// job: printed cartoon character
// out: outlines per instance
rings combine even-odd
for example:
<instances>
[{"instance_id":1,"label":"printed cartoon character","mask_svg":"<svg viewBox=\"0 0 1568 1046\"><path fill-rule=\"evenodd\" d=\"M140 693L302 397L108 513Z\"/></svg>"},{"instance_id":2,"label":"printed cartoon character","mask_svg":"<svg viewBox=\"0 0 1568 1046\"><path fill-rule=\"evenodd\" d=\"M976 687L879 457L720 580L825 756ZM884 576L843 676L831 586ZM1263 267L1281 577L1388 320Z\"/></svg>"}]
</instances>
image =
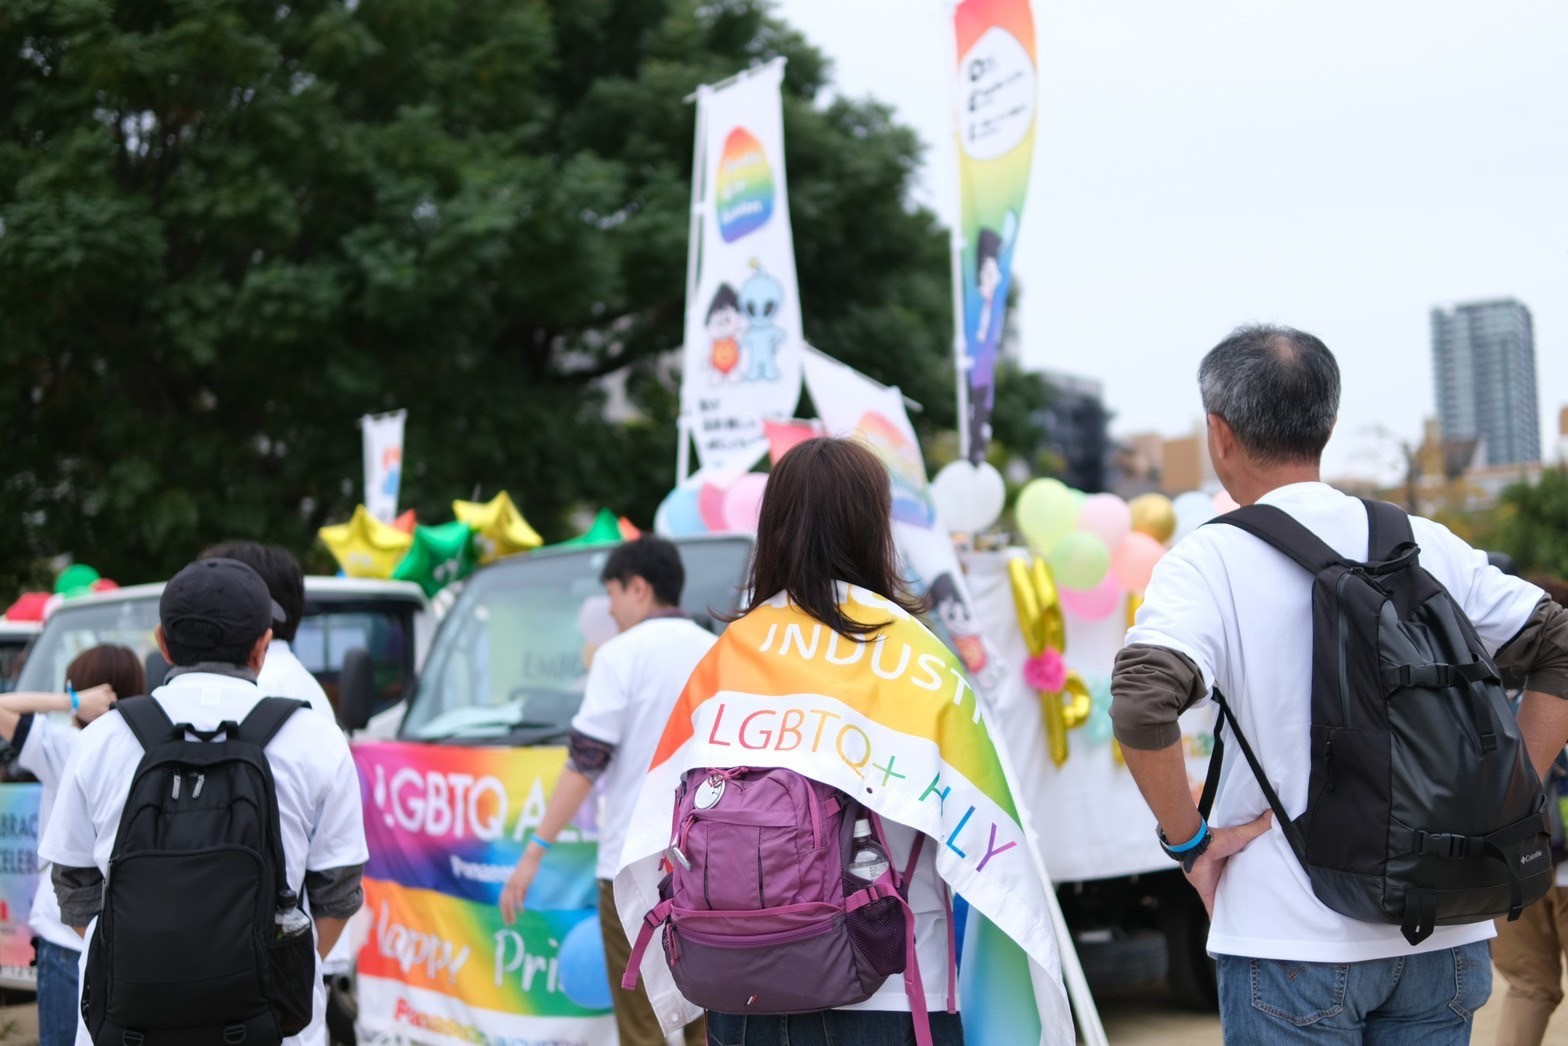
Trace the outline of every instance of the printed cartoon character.
<instances>
[{"instance_id":1,"label":"printed cartoon character","mask_svg":"<svg viewBox=\"0 0 1568 1046\"><path fill-rule=\"evenodd\" d=\"M745 381L776 381L781 376L775 361L778 350L788 335L775 321L783 301L783 286L753 261L754 271L742 287L739 295L741 310L749 325L740 340L745 364Z\"/></svg>"},{"instance_id":2,"label":"printed cartoon character","mask_svg":"<svg viewBox=\"0 0 1568 1046\"><path fill-rule=\"evenodd\" d=\"M1000 255L1003 244L1001 236L990 228L981 228L978 235L976 255L977 259L976 281L981 304L973 343L976 347L975 356L970 362L969 387L969 405L970 457L977 464L983 460L991 435L990 417L994 398L995 338L992 333L993 319L1000 311L996 306L995 299L1001 283Z\"/></svg>"},{"instance_id":3,"label":"printed cartoon character","mask_svg":"<svg viewBox=\"0 0 1568 1046\"><path fill-rule=\"evenodd\" d=\"M971 675L978 676L987 666L988 657L982 637L969 607L963 599L951 574L943 573L935 578L929 592L935 614L948 633L958 654Z\"/></svg>"},{"instance_id":4,"label":"printed cartoon character","mask_svg":"<svg viewBox=\"0 0 1568 1046\"><path fill-rule=\"evenodd\" d=\"M738 381L742 376L739 370L740 356L740 345L737 339L744 328L739 299L734 289L727 283L721 283L710 304L705 323L707 332L711 339L710 353L711 379L715 385L725 380Z\"/></svg>"}]
</instances>

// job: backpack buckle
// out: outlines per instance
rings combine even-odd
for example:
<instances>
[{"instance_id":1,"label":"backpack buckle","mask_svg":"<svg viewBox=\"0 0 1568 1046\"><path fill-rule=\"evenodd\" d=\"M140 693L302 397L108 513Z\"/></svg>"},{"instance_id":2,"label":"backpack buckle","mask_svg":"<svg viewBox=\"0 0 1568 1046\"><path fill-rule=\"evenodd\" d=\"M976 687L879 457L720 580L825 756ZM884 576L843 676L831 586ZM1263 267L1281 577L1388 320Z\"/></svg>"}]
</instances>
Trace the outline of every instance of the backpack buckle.
<instances>
[{"instance_id":1,"label":"backpack buckle","mask_svg":"<svg viewBox=\"0 0 1568 1046\"><path fill-rule=\"evenodd\" d=\"M1471 854L1471 838L1465 835L1449 833L1429 833L1419 830L1415 835L1415 849L1418 853L1451 859L1467 859Z\"/></svg>"},{"instance_id":2,"label":"backpack buckle","mask_svg":"<svg viewBox=\"0 0 1568 1046\"><path fill-rule=\"evenodd\" d=\"M126 1030L122 1032L122 1043L126 1046L139 1046L143 1043L144 1037L142 1032L131 1030Z\"/></svg>"},{"instance_id":3,"label":"backpack buckle","mask_svg":"<svg viewBox=\"0 0 1568 1046\"><path fill-rule=\"evenodd\" d=\"M244 1041L247 1036L247 1028L243 1025L231 1025L224 1028L223 1033L224 1042L234 1046Z\"/></svg>"}]
</instances>

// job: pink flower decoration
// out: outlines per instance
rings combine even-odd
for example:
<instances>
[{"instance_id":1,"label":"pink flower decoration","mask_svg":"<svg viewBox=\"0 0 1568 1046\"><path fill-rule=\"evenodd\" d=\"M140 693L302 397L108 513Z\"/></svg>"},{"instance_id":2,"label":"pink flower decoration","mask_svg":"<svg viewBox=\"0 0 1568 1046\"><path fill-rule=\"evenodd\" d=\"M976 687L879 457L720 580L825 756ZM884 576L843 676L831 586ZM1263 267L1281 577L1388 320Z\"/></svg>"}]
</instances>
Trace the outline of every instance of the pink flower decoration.
<instances>
[{"instance_id":1,"label":"pink flower decoration","mask_svg":"<svg viewBox=\"0 0 1568 1046\"><path fill-rule=\"evenodd\" d=\"M1023 672L1025 681L1032 688L1043 693L1060 693L1064 687L1067 677L1067 668L1061 654L1053 649L1048 649L1038 655L1032 656L1025 661Z\"/></svg>"}]
</instances>

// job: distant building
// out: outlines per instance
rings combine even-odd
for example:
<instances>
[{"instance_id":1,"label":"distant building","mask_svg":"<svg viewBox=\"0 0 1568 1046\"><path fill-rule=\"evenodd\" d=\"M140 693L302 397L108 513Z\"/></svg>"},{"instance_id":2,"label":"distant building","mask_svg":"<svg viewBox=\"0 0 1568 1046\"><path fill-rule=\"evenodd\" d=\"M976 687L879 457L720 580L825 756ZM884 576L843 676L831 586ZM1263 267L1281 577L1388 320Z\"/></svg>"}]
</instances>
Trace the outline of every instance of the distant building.
<instances>
[{"instance_id":1,"label":"distant building","mask_svg":"<svg viewBox=\"0 0 1568 1046\"><path fill-rule=\"evenodd\" d=\"M1103 387L1099 382L1060 372L1046 371L1043 375L1052 392L1048 405L1036 411L1032 419L1042 436L1040 448L1062 459L1063 471L1059 478L1069 486L1092 494L1108 490L1111 443L1108 434L1110 415L1104 404Z\"/></svg>"},{"instance_id":2,"label":"distant building","mask_svg":"<svg viewBox=\"0 0 1568 1046\"><path fill-rule=\"evenodd\" d=\"M1486 465L1492 467L1533 463L1541 461L1540 435L1532 320L1528 309L1516 300L1505 299L1431 310L1431 334L1437 405L1444 441L1481 439Z\"/></svg>"},{"instance_id":3,"label":"distant building","mask_svg":"<svg viewBox=\"0 0 1568 1046\"><path fill-rule=\"evenodd\" d=\"M1210 461L1205 427L1200 422L1189 436L1169 438L1157 433L1141 433L1122 438L1115 448L1111 489L1121 497L1130 498L1143 493L1158 492L1172 496L1195 490L1214 492L1221 488Z\"/></svg>"}]
</instances>

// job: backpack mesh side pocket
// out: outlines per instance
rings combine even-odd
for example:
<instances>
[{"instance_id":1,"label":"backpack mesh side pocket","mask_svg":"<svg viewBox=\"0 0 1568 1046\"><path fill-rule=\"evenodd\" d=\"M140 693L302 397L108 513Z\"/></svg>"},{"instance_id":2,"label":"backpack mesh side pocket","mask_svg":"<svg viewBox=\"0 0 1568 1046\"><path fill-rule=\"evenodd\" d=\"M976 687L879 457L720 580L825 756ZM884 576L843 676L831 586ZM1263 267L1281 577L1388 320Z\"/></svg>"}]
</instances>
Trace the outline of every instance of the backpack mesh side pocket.
<instances>
[{"instance_id":1,"label":"backpack mesh side pocket","mask_svg":"<svg viewBox=\"0 0 1568 1046\"><path fill-rule=\"evenodd\" d=\"M906 908L895 897L883 897L846 914L846 926L852 945L863 961L880 976L885 977L904 972L907 964L906 939ZM867 885L862 881L847 874L844 878L846 895L852 894Z\"/></svg>"}]
</instances>

